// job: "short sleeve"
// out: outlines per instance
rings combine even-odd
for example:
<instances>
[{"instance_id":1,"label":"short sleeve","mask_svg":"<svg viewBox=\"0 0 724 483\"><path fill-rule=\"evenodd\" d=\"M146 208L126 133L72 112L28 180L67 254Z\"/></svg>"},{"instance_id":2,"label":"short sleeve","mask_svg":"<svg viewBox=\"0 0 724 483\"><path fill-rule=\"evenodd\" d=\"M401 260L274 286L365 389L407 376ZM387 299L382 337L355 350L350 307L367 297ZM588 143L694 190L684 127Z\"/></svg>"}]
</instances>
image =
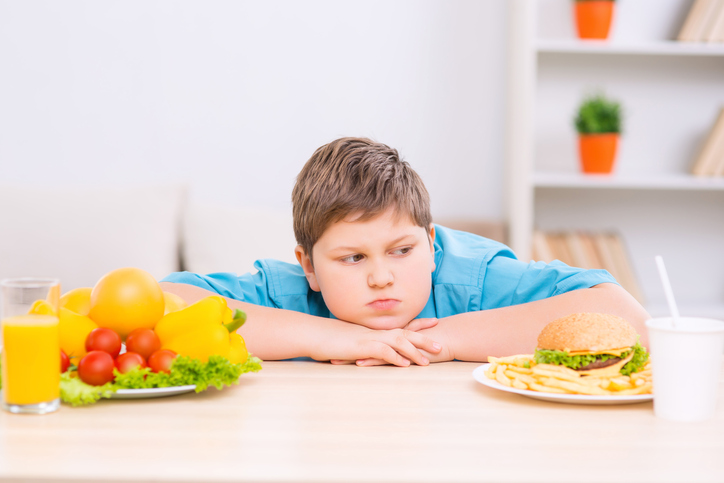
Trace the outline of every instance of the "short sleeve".
<instances>
[{"instance_id":1,"label":"short sleeve","mask_svg":"<svg viewBox=\"0 0 724 483\"><path fill-rule=\"evenodd\" d=\"M482 288L482 310L520 304L539 300L575 290L594 286L601 283L618 283L606 270L588 270L569 266L557 260L550 263L538 262L525 263L513 258L505 256L496 256L490 260L485 269Z\"/></svg>"},{"instance_id":2,"label":"short sleeve","mask_svg":"<svg viewBox=\"0 0 724 483\"><path fill-rule=\"evenodd\" d=\"M226 297L258 305L275 307L269 294L267 277L265 271L259 271L255 273L247 273L240 276L229 272L221 272L204 275L188 272L179 272L173 273L163 279L162 282L182 283L196 286Z\"/></svg>"},{"instance_id":3,"label":"short sleeve","mask_svg":"<svg viewBox=\"0 0 724 483\"><path fill-rule=\"evenodd\" d=\"M331 314L325 304L321 293L311 290L301 267L297 264L293 264L271 259L265 259L254 262L257 272L238 275L228 272L222 272L203 275L187 272L177 272L166 277L161 281L190 284L229 298L258 305L295 311L317 316L329 318Z\"/></svg>"}]
</instances>

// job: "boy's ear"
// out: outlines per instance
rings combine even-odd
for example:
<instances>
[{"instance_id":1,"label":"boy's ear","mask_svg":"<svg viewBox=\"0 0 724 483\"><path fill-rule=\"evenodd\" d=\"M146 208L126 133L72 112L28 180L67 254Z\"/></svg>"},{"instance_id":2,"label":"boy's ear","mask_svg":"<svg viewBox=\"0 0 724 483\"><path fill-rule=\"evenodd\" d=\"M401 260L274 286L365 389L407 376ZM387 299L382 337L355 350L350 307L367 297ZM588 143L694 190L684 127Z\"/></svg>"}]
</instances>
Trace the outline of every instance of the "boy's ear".
<instances>
[{"instance_id":1,"label":"boy's ear","mask_svg":"<svg viewBox=\"0 0 724 483\"><path fill-rule=\"evenodd\" d=\"M435 250L434 246L435 234L435 228L433 223L431 223L430 226L429 238L431 254L432 258L432 266L431 271L434 272L436 268L435 259Z\"/></svg>"},{"instance_id":2,"label":"boy's ear","mask_svg":"<svg viewBox=\"0 0 724 483\"><path fill-rule=\"evenodd\" d=\"M295 255L304 272L309 284L311 289L317 292L320 292L319 284L318 284L314 270L311 260L301 245L297 245L295 248Z\"/></svg>"}]
</instances>

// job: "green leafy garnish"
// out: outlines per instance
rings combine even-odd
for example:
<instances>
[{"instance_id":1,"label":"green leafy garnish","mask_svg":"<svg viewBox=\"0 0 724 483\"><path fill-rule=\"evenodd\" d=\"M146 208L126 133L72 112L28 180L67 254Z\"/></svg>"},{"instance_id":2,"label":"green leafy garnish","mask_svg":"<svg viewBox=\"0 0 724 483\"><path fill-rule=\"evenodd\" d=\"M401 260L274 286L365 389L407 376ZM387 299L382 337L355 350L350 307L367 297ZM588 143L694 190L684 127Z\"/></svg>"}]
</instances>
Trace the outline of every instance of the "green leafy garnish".
<instances>
[{"instance_id":1,"label":"green leafy garnish","mask_svg":"<svg viewBox=\"0 0 724 483\"><path fill-rule=\"evenodd\" d=\"M77 376L71 378L71 372L68 371L60 375L60 396L62 401L73 406L78 406L95 403L102 398L109 398L117 389L111 382L101 386L95 386L86 384Z\"/></svg>"},{"instance_id":2,"label":"green leafy garnish","mask_svg":"<svg viewBox=\"0 0 724 483\"><path fill-rule=\"evenodd\" d=\"M219 389L239 383L238 379L243 373L261 371L261 359L250 355L247 361L242 364L234 364L224 357L212 355L206 363L186 356L175 357L170 369L170 373L153 373L150 368L137 368L123 374L114 369L115 381L102 386L94 386L86 384L77 377L71 377L69 371L61 375L61 401L76 406L93 403L102 398L108 398L116 391L120 389L143 389L190 385L196 385L195 392L205 391L210 385Z\"/></svg>"}]
</instances>

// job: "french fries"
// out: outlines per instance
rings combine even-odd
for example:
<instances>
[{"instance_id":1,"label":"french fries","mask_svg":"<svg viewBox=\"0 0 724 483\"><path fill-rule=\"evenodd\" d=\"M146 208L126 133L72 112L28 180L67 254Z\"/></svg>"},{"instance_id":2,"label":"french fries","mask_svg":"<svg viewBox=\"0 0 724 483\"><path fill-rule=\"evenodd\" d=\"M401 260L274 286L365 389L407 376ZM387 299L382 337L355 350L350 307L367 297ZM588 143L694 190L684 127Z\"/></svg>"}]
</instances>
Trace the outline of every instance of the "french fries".
<instances>
[{"instance_id":1,"label":"french fries","mask_svg":"<svg viewBox=\"0 0 724 483\"><path fill-rule=\"evenodd\" d=\"M488 357L490 364L485 373L486 377L493 379L506 386L521 389L526 389L541 392L564 394L603 395L629 395L648 394L652 393L652 379L650 363L647 363L643 370L628 376L621 375L609 376L583 376L568 367L546 364L536 364L532 354L498 357Z\"/></svg>"}]
</instances>

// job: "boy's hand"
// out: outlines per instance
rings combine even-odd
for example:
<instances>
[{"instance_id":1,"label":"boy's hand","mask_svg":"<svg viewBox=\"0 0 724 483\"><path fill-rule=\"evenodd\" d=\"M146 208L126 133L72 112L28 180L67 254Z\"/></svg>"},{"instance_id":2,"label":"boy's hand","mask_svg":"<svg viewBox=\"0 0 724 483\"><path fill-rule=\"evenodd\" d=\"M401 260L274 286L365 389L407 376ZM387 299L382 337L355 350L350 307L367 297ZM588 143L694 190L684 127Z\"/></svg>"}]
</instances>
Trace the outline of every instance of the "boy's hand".
<instances>
[{"instance_id":1,"label":"boy's hand","mask_svg":"<svg viewBox=\"0 0 724 483\"><path fill-rule=\"evenodd\" d=\"M423 355L423 351L432 354L440 353L441 345L428 337L408 329L372 330L359 326L364 332L360 331L360 336L346 342L336 341L335 352L341 351L345 352L349 351L349 356L343 359L339 358L331 358L330 363L335 364L349 364L356 363L363 366L391 364L403 367L409 366L411 362L420 365L429 365L429 360Z\"/></svg>"},{"instance_id":2,"label":"boy's hand","mask_svg":"<svg viewBox=\"0 0 724 483\"><path fill-rule=\"evenodd\" d=\"M415 330L417 335L424 335L433 340L442 342L439 349L434 351L430 351L424 348L420 349L430 362L443 362L455 360L444 324L438 325L439 319L415 319L405 327L408 330ZM342 361L336 363L350 363L354 362L359 366L374 366L388 364L384 360L368 358L355 361L350 361L346 362Z\"/></svg>"}]
</instances>

